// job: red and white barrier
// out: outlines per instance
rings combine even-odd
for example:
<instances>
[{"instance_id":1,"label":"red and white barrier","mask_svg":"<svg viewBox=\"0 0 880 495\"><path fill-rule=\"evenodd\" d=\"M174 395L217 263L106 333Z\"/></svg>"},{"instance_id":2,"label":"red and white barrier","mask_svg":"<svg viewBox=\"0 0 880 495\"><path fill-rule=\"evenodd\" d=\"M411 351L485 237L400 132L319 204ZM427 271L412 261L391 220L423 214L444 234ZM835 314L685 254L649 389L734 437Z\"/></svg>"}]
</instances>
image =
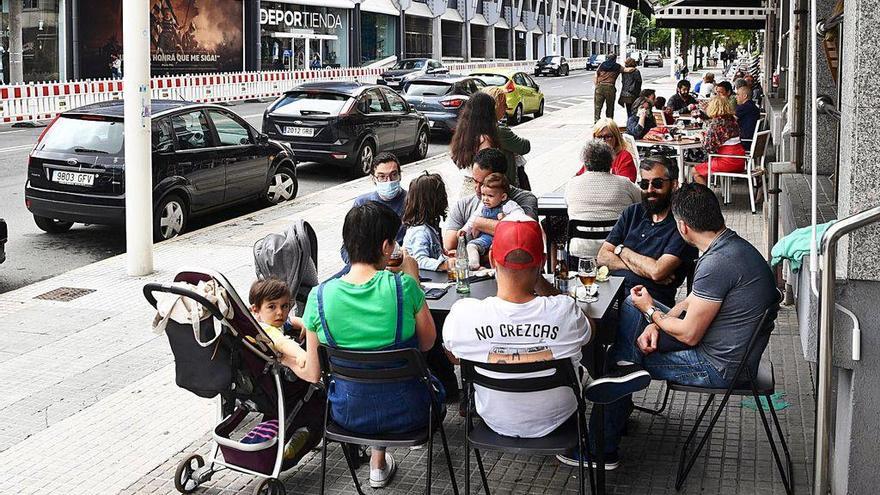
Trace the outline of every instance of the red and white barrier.
<instances>
[{"instance_id":1,"label":"red and white barrier","mask_svg":"<svg viewBox=\"0 0 880 495\"><path fill-rule=\"evenodd\" d=\"M154 99L172 99L199 102L226 102L276 97L301 83L323 81L359 81L367 83L375 83L378 76L387 69L379 68L345 68L301 71L271 71L170 76L155 77L151 79L151 94ZM106 79L66 82L34 83L0 86L0 123L32 122L54 118L59 113L88 104L122 99L123 81ZM488 62L451 64L447 66L452 73L469 71L487 68L507 68L531 71L535 61L496 61ZM570 69L585 68L586 58L569 59Z\"/></svg>"}]
</instances>

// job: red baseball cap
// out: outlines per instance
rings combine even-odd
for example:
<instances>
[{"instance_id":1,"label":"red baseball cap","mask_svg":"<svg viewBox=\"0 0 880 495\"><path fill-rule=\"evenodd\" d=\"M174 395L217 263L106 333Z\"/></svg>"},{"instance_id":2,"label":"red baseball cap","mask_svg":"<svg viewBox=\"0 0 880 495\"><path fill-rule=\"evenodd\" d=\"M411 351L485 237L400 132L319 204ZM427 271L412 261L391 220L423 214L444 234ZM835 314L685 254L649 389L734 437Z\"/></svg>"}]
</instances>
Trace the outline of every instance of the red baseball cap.
<instances>
[{"instance_id":1,"label":"red baseball cap","mask_svg":"<svg viewBox=\"0 0 880 495\"><path fill-rule=\"evenodd\" d=\"M496 264L511 269L525 269L534 268L542 265L544 252L542 231L540 225L534 220L521 221L517 220L506 220L498 223L495 230L491 251L491 257ZM521 249L531 256L531 261L524 263L511 262L506 260L508 254Z\"/></svg>"}]
</instances>

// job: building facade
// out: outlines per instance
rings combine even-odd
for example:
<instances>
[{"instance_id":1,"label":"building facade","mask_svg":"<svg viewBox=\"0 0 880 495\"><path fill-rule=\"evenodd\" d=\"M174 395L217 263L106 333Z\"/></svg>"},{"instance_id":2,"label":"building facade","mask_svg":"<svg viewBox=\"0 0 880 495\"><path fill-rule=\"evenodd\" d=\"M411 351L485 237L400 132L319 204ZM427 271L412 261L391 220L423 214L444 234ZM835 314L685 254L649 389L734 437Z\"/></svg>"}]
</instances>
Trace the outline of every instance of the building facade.
<instances>
[{"instance_id":1,"label":"building facade","mask_svg":"<svg viewBox=\"0 0 880 495\"><path fill-rule=\"evenodd\" d=\"M450 61L529 60L556 54L573 57L616 51L619 37L618 6L613 0L194 0L149 0L152 23L151 39L153 75L162 75L270 70L301 70L319 67L342 67L363 66L387 61L391 57L429 57ZM8 51L15 35L10 19L11 2L22 2L20 25L25 82L103 78L116 76L115 60L122 57L122 0L0 0L0 73L3 82L10 82Z\"/></svg>"}]
</instances>

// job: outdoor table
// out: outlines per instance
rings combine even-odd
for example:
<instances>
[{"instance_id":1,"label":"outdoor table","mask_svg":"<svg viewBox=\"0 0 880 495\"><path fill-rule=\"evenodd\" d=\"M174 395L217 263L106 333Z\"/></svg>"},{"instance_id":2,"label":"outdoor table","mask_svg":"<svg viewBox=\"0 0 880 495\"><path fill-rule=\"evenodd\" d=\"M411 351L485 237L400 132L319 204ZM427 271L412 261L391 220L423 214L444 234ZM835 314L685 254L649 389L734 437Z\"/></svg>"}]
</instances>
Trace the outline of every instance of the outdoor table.
<instances>
[{"instance_id":1,"label":"outdoor table","mask_svg":"<svg viewBox=\"0 0 880 495\"><path fill-rule=\"evenodd\" d=\"M544 194L538 198L538 203L537 214L540 216L562 216L567 215L567 204L564 196L564 192L558 191L554 191Z\"/></svg>"},{"instance_id":2,"label":"outdoor table","mask_svg":"<svg viewBox=\"0 0 880 495\"><path fill-rule=\"evenodd\" d=\"M703 147L702 140L690 139L686 139L667 141L659 141L637 140L635 145L640 148L649 148L655 146L663 146L672 148L676 150L679 172L679 183L684 184L686 179L684 155L684 151L688 149L698 149Z\"/></svg>"},{"instance_id":3,"label":"outdoor table","mask_svg":"<svg viewBox=\"0 0 880 495\"><path fill-rule=\"evenodd\" d=\"M601 320L613 310L620 311L625 297L623 277L611 276L606 282L597 282L599 289L598 300L592 303L576 302L586 315L598 324L597 333L588 347L592 348L595 366L600 376L604 371L605 355L604 345L613 341L617 329L602 325ZM457 294L454 285L450 287L444 296L439 299L426 301L433 316L447 316L454 303L463 298L485 299L497 294L497 280L493 278L470 283L471 294ZM595 460L597 464L596 474L597 492L601 495L605 494L604 443L604 430L589 433L595 438L598 449ZM425 282L444 283L448 282L447 272L439 272L420 270L420 279ZM597 424L604 425L604 405L594 404L593 409L597 417ZM579 280L575 277L568 283L580 285ZM543 275L547 278L553 275Z\"/></svg>"}]
</instances>

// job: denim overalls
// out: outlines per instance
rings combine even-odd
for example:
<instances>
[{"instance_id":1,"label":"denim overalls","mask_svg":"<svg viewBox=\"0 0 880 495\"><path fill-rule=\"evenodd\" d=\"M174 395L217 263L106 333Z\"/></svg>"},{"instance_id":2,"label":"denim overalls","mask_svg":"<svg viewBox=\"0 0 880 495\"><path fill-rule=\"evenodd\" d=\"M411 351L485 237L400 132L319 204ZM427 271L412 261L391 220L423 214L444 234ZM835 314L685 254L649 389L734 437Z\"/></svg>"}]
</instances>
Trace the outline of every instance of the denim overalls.
<instances>
[{"instance_id":1,"label":"denim overalls","mask_svg":"<svg viewBox=\"0 0 880 495\"><path fill-rule=\"evenodd\" d=\"M423 383L416 379L404 382L367 384L333 378L327 391L331 407L331 416L334 422L349 431L365 434L399 433L412 431L426 426L431 397ZM418 341L415 334L408 340L402 340L403 310L403 290L399 273L394 275L397 298L397 312L395 338L391 345L377 350L393 350L411 348L418 349ZM324 330L328 346L335 348L339 347L332 335L324 313L323 294L324 284L320 284L317 293L317 308L321 324ZM441 405L445 398L445 392L441 384L432 376L432 382L437 391L436 395ZM436 412L439 404L435 404Z\"/></svg>"}]
</instances>

